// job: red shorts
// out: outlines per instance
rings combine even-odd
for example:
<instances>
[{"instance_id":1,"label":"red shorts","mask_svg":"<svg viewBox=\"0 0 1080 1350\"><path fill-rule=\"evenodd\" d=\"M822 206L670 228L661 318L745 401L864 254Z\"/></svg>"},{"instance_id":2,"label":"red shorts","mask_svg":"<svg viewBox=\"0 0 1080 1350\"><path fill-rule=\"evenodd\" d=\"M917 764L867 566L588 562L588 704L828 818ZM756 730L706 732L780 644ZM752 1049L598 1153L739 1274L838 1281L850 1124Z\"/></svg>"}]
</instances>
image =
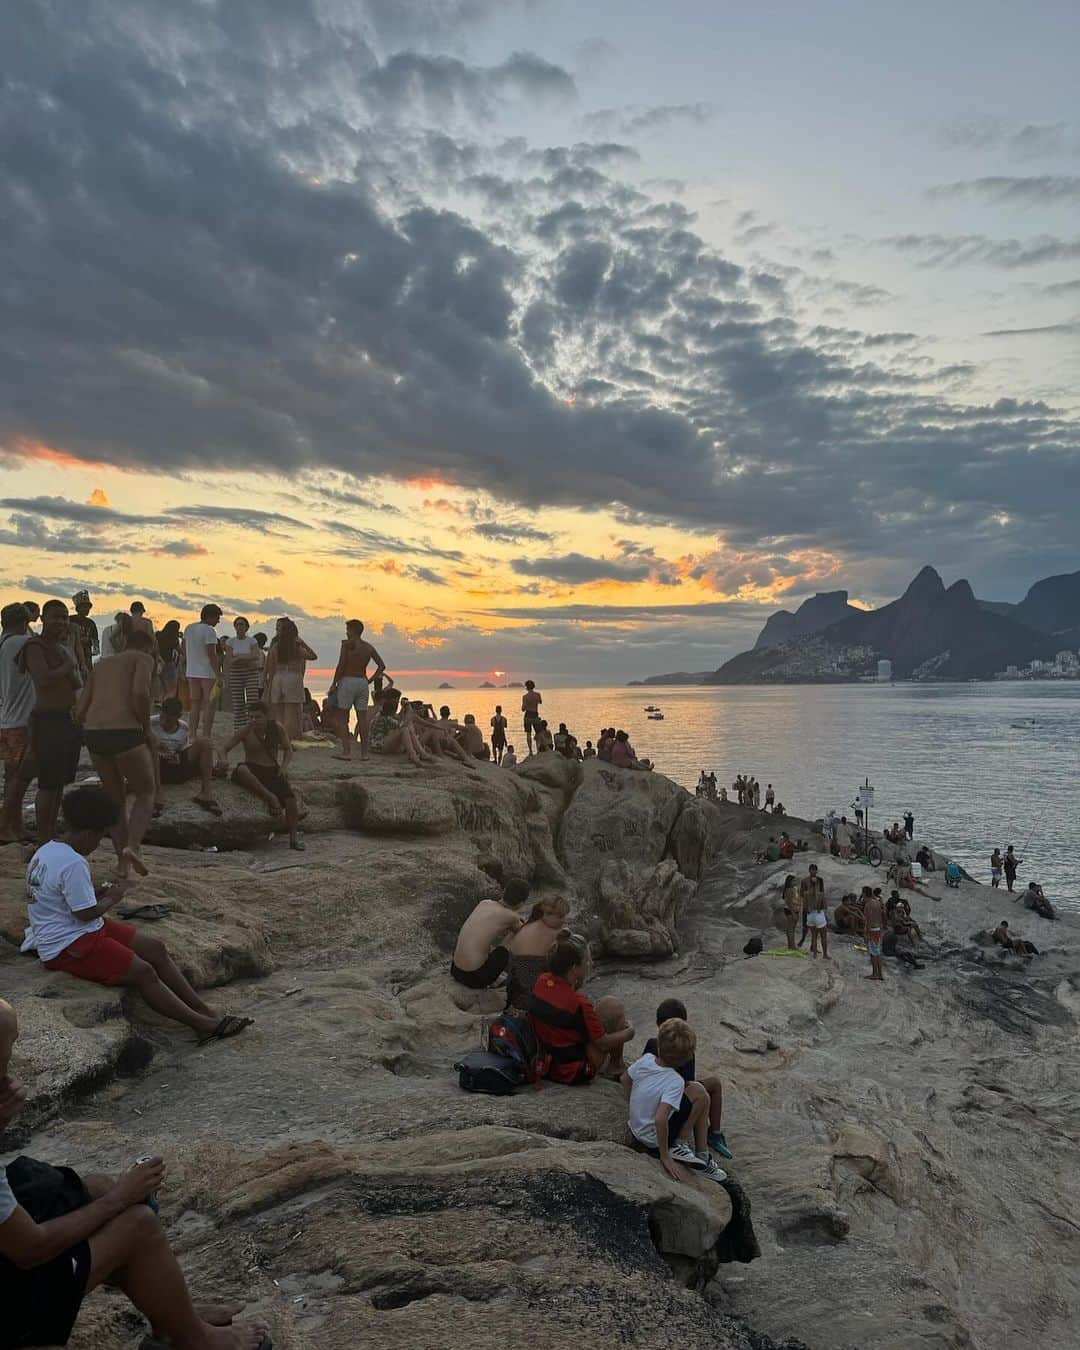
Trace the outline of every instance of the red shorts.
<instances>
[{"instance_id":1,"label":"red shorts","mask_svg":"<svg viewBox=\"0 0 1080 1350\"><path fill-rule=\"evenodd\" d=\"M56 957L44 963L46 969L52 971L59 970L79 978L109 986L117 984L127 972L134 958L131 946L138 930L132 925L104 917L104 927L80 937Z\"/></svg>"}]
</instances>

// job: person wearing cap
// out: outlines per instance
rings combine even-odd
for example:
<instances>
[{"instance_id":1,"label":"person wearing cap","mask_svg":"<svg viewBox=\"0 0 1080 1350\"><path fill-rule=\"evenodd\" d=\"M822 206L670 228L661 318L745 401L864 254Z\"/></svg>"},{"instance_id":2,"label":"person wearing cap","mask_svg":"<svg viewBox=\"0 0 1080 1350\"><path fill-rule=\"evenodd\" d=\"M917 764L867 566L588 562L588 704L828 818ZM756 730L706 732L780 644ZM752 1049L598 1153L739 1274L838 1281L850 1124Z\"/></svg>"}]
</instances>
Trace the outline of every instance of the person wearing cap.
<instances>
[{"instance_id":1,"label":"person wearing cap","mask_svg":"<svg viewBox=\"0 0 1080 1350\"><path fill-rule=\"evenodd\" d=\"M222 616L222 609L215 604L207 604L202 608L199 622L188 625L184 633L184 650L190 698L189 728L192 739L198 738L200 718L203 718L206 738L211 739L216 707L210 696L215 684L221 677L222 660L215 629Z\"/></svg>"},{"instance_id":2,"label":"person wearing cap","mask_svg":"<svg viewBox=\"0 0 1080 1350\"><path fill-rule=\"evenodd\" d=\"M93 606L89 594L85 589L76 593L71 599L76 613L68 619L71 630L77 641L82 654L84 667L87 672L91 669L94 657L100 654L100 638L96 622L88 616Z\"/></svg>"}]
</instances>

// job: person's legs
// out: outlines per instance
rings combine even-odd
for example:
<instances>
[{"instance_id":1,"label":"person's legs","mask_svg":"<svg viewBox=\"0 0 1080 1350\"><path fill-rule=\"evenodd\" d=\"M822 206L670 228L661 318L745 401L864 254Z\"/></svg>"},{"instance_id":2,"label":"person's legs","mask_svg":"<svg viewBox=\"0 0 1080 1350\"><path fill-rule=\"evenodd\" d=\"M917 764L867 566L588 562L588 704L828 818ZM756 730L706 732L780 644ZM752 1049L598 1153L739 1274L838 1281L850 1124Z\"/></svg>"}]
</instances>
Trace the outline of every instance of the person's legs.
<instances>
[{"instance_id":1,"label":"person's legs","mask_svg":"<svg viewBox=\"0 0 1080 1350\"><path fill-rule=\"evenodd\" d=\"M152 754L149 746L145 742L117 756L113 762L121 778L125 791L132 799L127 821L127 837L126 846L128 854L138 857L142 842L153 816L155 789L155 767L156 755Z\"/></svg>"},{"instance_id":2,"label":"person's legs","mask_svg":"<svg viewBox=\"0 0 1080 1350\"><path fill-rule=\"evenodd\" d=\"M299 809L297 800L295 796L290 796L285 799L283 806L284 814L289 836L289 845L291 849L302 851L305 846L299 841L298 832Z\"/></svg>"},{"instance_id":3,"label":"person's legs","mask_svg":"<svg viewBox=\"0 0 1080 1350\"><path fill-rule=\"evenodd\" d=\"M823 958L829 959L828 946L828 932L827 927L823 926L817 930L820 936L820 941Z\"/></svg>"},{"instance_id":4,"label":"person's legs","mask_svg":"<svg viewBox=\"0 0 1080 1350\"><path fill-rule=\"evenodd\" d=\"M207 739L201 737L194 741L185 751L185 757L189 763L196 767L200 778L199 797L205 799L213 799L213 774L214 760L212 743Z\"/></svg>"},{"instance_id":5,"label":"person's legs","mask_svg":"<svg viewBox=\"0 0 1080 1350\"><path fill-rule=\"evenodd\" d=\"M786 939L788 949L796 949L795 932L797 921L796 915L785 912Z\"/></svg>"},{"instance_id":6,"label":"person's legs","mask_svg":"<svg viewBox=\"0 0 1080 1350\"><path fill-rule=\"evenodd\" d=\"M201 1000L177 966L163 940L137 932L131 943L131 950L152 968L161 982L170 990L190 1009L207 1017L214 1017L215 1021L220 1019L206 1003Z\"/></svg>"},{"instance_id":7,"label":"person's legs","mask_svg":"<svg viewBox=\"0 0 1080 1350\"><path fill-rule=\"evenodd\" d=\"M206 1013L198 1012L191 1007L161 980L153 965L136 954L126 972L115 980L117 984L136 989L150 1007L163 1016L189 1027L201 1036L209 1035L218 1025L221 1019Z\"/></svg>"},{"instance_id":8,"label":"person's legs","mask_svg":"<svg viewBox=\"0 0 1080 1350\"><path fill-rule=\"evenodd\" d=\"M624 1030L628 1025L624 1004L622 1000L614 996L604 996L596 1003L596 1014L606 1032L615 1032ZM623 1047L604 1055L605 1061L600 1067L604 1072L614 1076L620 1075L626 1067L623 1056Z\"/></svg>"},{"instance_id":9,"label":"person's legs","mask_svg":"<svg viewBox=\"0 0 1080 1350\"><path fill-rule=\"evenodd\" d=\"M5 777L2 812L0 812L0 840L11 843L23 836L23 802L31 777L27 771L28 761L25 757L21 763L10 762L5 767Z\"/></svg>"},{"instance_id":10,"label":"person's legs","mask_svg":"<svg viewBox=\"0 0 1080 1350\"><path fill-rule=\"evenodd\" d=\"M711 1128L719 1130L721 1126L723 1111L723 1092L721 1079L719 1075L701 1075L699 1080L708 1095L709 1100L708 1123Z\"/></svg>"},{"instance_id":11,"label":"person's legs","mask_svg":"<svg viewBox=\"0 0 1080 1350\"><path fill-rule=\"evenodd\" d=\"M90 1259L87 1293L106 1283L121 1289L152 1325L154 1334L178 1350L256 1350L267 1334L262 1326L246 1324L216 1328L200 1318L192 1304L182 1272L154 1213L146 1206L138 1203L104 1226L89 1239Z\"/></svg>"},{"instance_id":12,"label":"person's legs","mask_svg":"<svg viewBox=\"0 0 1080 1350\"><path fill-rule=\"evenodd\" d=\"M300 714L301 706L299 702L289 702L281 705L282 709L281 721L290 740L298 738L301 730L300 721Z\"/></svg>"},{"instance_id":13,"label":"person's legs","mask_svg":"<svg viewBox=\"0 0 1080 1350\"><path fill-rule=\"evenodd\" d=\"M246 764L241 764L235 769L232 776L235 783L242 787L267 805L271 816L278 817L281 813L281 807L277 797L264 786Z\"/></svg>"},{"instance_id":14,"label":"person's legs","mask_svg":"<svg viewBox=\"0 0 1080 1350\"><path fill-rule=\"evenodd\" d=\"M189 704L189 725L191 736L195 737L199 734L200 719L203 715L204 705L208 704L208 682L203 679L188 677Z\"/></svg>"},{"instance_id":15,"label":"person's legs","mask_svg":"<svg viewBox=\"0 0 1080 1350\"><path fill-rule=\"evenodd\" d=\"M35 812L37 841L39 845L49 842L55 836L62 789L43 788L39 785L35 800Z\"/></svg>"},{"instance_id":16,"label":"person's legs","mask_svg":"<svg viewBox=\"0 0 1080 1350\"><path fill-rule=\"evenodd\" d=\"M685 1130L687 1134L693 1133L693 1150L700 1155L707 1152L708 1146L707 1136L708 1130L709 1096L700 1082L688 1082L684 1089L685 1095L691 1099L692 1106Z\"/></svg>"},{"instance_id":17,"label":"person's legs","mask_svg":"<svg viewBox=\"0 0 1080 1350\"><path fill-rule=\"evenodd\" d=\"M119 808L119 816L116 824L109 831L116 853L119 867L123 869L123 853L128 844L128 824L125 786L117 757L91 752L92 764L100 779L102 789Z\"/></svg>"},{"instance_id":18,"label":"person's legs","mask_svg":"<svg viewBox=\"0 0 1080 1350\"><path fill-rule=\"evenodd\" d=\"M801 915L801 935L796 947L801 948L804 944L808 934L809 928L805 911Z\"/></svg>"}]
</instances>

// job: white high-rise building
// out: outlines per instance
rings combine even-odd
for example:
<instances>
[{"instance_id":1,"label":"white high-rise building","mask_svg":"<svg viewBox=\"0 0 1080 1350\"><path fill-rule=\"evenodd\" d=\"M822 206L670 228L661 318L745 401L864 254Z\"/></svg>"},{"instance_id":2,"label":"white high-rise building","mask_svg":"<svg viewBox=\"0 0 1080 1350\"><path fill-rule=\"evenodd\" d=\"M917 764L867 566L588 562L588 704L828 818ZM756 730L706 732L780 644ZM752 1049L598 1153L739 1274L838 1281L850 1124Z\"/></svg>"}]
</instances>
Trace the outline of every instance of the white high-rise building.
<instances>
[{"instance_id":1,"label":"white high-rise building","mask_svg":"<svg viewBox=\"0 0 1080 1350\"><path fill-rule=\"evenodd\" d=\"M886 659L881 659L877 664L877 681L883 683L892 681L892 664L890 660Z\"/></svg>"}]
</instances>

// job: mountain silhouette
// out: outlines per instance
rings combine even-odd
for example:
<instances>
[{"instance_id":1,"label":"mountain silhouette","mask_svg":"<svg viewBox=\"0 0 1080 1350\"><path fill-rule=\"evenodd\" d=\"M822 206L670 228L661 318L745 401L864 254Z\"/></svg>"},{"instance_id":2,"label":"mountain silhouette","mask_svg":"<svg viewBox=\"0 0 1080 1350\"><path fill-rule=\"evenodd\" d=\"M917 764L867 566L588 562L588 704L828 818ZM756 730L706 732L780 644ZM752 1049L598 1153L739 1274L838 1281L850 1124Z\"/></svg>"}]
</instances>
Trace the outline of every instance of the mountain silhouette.
<instances>
[{"instance_id":1,"label":"mountain silhouette","mask_svg":"<svg viewBox=\"0 0 1080 1350\"><path fill-rule=\"evenodd\" d=\"M754 651L776 647L810 634L820 631L849 616L861 612L848 603L848 593L845 589L831 592L816 594L802 603L794 613L783 609L769 617L755 643Z\"/></svg>"}]
</instances>

